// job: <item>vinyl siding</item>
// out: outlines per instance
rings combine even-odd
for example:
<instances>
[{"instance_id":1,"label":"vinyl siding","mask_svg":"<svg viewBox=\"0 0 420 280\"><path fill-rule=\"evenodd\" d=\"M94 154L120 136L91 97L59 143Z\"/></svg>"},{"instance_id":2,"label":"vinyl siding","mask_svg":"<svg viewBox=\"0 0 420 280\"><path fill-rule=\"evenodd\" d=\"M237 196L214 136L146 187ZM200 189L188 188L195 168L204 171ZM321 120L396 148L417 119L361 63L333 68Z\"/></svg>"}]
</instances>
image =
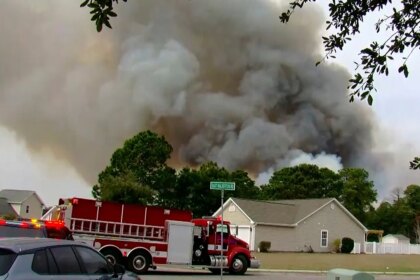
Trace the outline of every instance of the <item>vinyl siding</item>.
<instances>
[{"instance_id":1,"label":"vinyl siding","mask_svg":"<svg viewBox=\"0 0 420 280\"><path fill-rule=\"evenodd\" d=\"M33 194L28 198L24 201L22 203L19 210L20 210L19 215L23 218L34 218L38 219L41 218L42 214L42 205L41 203L35 194ZM29 207L29 211L30 212L26 213L26 209L28 205Z\"/></svg>"},{"instance_id":2,"label":"vinyl siding","mask_svg":"<svg viewBox=\"0 0 420 280\"><path fill-rule=\"evenodd\" d=\"M223 216L224 220L229 221L233 224L236 225L251 225L251 221L249 219L234 203L231 202L225 206L223 213Z\"/></svg>"},{"instance_id":3,"label":"vinyl siding","mask_svg":"<svg viewBox=\"0 0 420 280\"><path fill-rule=\"evenodd\" d=\"M311 248L316 252L331 252L333 249L333 243L335 239L340 239L344 237L350 237L356 242L364 244L365 235L364 230L334 202L332 202L299 224L295 227L287 227L259 225L257 223L255 235L255 248L258 248L260 241L271 241L271 251L287 251L304 252ZM321 233L322 229L328 231L328 247L321 247ZM334 210L329 206L334 203Z\"/></svg>"},{"instance_id":4,"label":"vinyl siding","mask_svg":"<svg viewBox=\"0 0 420 280\"><path fill-rule=\"evenodd\" d=\"M311 246L315 252L329 252L333 250L333 243L335 239L341 239L344 237L351 237L355 242L363 244L365 237L365 232L357 223L334 202L331 202L315 214L299 224L296 228L296 240L300 243L295 245L300 248L304 248L304 246ZM321 230L328 230L328 247L321 247ZM334 205L332 209L331 205Z\"/></svg>"}]
</instances>

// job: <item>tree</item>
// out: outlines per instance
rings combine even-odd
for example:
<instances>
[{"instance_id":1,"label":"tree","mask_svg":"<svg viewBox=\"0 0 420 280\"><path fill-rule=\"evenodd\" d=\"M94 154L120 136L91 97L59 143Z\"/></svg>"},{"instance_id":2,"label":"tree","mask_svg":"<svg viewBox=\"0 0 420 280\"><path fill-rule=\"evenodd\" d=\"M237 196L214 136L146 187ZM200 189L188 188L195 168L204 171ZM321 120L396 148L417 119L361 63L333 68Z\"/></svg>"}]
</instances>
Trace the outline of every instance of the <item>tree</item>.
<instances>
[{"instance_id":1,"label":"tree","mask_svg":"<svg viewBox=\"0 0 420 280\"><path fill-rule=\"evenodd\" d=\"M345 168L340 170L338 174L343 184L342 194L339 200L360 222L365 223L367 217L367 213L373 209L372 204L376 201L377 193L375 189L372 181L369 181L369 175L367 171L363 169L359 168Z\"/></svg>"},{"instance_id":2,"label":"tree","mask_svg":"<svg viewBox=\"0 0 420 280\"><path fill-rule=\"evenodd\" d=\"M111 201L123 203L142 204L146 204L153 203L156 192L151 189L150 187L141 185L136 179L135 175L129 171L119 176L106 176L102 181L100 188L96 185L93 193L95 198L105 201ZM99 191L101 193L96 193Z\"/></svg>"},{"instance_id":3,"label":"tree","mask_svg":"<svg viewBox=\"0 0 420 280\"><path fill-rule=\"evenodd\" d=\"M118 0L83 0L80 7L87 7L91 9L90 14L92 14L91 20L95 22L96 28L99 33L102 29L104 24L106 26L109 28L112 28L110 21L110 17L116 17L117 15L113 9L114 3L118 4ZM123 0L121 1L127 2L127 0Z\"/></svg>"},{"instance_id":4,"label":"tree","mask_svg":"<svg viewBox=\"0 0 420 280\"><path fill-rule=\"evenodd\" d=\"M170 157L172 150L171 145L166 141L164 137L150 131L145 131L139 133L125 142L122 148L117 149L113 154L110 161L110 165L105 168L98 176L98 184L93 187L93 195L97 198L102 198L102 196L111 197L117 196L123 194L115 186L116 183L122 183L124 187L134 190L138 187L149 188L156 191L156 195L153 196L154 202L166 206L170 206L170 202L173 196L176 179L176 174L175 170L167 166L166 162ZM117 190L116 194L109 194Z\"/></svg>"},{"instance_id":5,"label":"tree","mask_svg":"<svg viewBox=\"0 0 420 280\"><path fill-rule=\"evenodd\" d=\"M339 176L328 168L319 168L318 166L310 164L302 164L292 167L287 167L274 172L267 185L262 187L262 198L270 200L283 199L296 199L315 198L334 197L338 198L341 194L342 186Z\"/></svg>"},{"instance_id":6,"label":"tree","mask_svg":"<svg viewBox=\"0 0 420 280\"><path fill-rule=\"evenodd\" d=\"M413 169L420 169L420 157L415 157L413 161L410 162L410 168Z\"/></svg>"},{"instance_id":7,"label":"tree","mask_svg":"<svg viewBox=\"0 0 420 280\"><path fill-rule=\"evenodd\" d=\"M395 54L405 54L397 71L402 72L406 78L409 73L407 63L409 58L420 45L420 2L417 0L401 0L401 6L398 1L386 0L369 1L365 0L342 0L338 1L334 0L330 0L329 9L329 15L330 19L326 22L328 31L332 26L338 31L326 37L322 37L326 53L326 55L323 60L330 58L335 58L334 54L341 49L358 33L360 33L360 25L364 20L368 14L384 9L388 5L392 7L392 13L384 16L375 24L377 34L379 34L391 29L392 33L387 39L382 42L372 41L370 46L360 51L360 62L356 62L356 70L361 68L361 71L355 73L353 77L349 80L350 96L350 101L353 101L355 96L366 99L370 105L373 103L372 91L375 90L374 83L375 75L389 74L388 62L394 59ZM280 20L284 23L288 22L296 8L302 8L307 2L315 2L318 0L295 0L290 3L290 9L280 15Z\"/></svg>"}]
</instances>

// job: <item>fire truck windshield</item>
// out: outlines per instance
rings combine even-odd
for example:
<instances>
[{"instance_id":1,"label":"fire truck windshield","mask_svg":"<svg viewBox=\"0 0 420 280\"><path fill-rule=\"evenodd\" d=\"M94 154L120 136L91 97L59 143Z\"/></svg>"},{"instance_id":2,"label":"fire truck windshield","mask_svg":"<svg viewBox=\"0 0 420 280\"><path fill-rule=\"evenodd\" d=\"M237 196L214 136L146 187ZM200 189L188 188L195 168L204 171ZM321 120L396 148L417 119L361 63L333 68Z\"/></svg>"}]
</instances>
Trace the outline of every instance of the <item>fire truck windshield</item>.
<instances>
[{"instance_id":1,"label":"fire truck windshield","mask_svg":"<svg viewBox=\"0 0 420 280\"><path fill-rule=\"evenodd\" d=\"M227 225L218 224L217 227L216 232L218 232L229 233L229 229Z\"/></svg>"}]
</instances>

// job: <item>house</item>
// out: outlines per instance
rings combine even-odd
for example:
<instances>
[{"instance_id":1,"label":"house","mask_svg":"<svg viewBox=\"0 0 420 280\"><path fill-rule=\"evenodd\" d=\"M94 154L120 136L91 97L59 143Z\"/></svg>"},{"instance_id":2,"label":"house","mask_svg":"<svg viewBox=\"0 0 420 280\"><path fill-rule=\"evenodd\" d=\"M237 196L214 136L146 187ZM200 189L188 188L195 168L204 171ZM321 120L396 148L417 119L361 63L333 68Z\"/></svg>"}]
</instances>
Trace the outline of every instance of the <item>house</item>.
<instances>
[{"instance_id":1,"label":"house","mask_svg":"<svg viewBox=\"0 0 420 280\"><path fill-rule=\"evenodd\" d=\"M41 218L44 206L45 205L38 195L37 195L35 191L25 190L4 189L0 191L0 197L7 201L8 204L12 207L14 211L19 217L24 218Z\"/></svg>"},{"instance_id":2,"label":"house","mask_svg":"<svg viewBox=\"0 0 420 280\"><path fill-rule=\"evenodd\" d=\"M231 222L232 233L250 244L250 250L257 250L258 246L261 241L267 241L271 242L271 251L280 251L297 252L313 250L315 252L331 252L334 248L334 241L346 237L350 237L356 242L361 244L363 249L367 228L361 223L338 201L334 198L289 200L273 201L262 201L233 198L229 198L223 205L223 219ZM222 207L214 213L214 217L222 215Z\"/></svg>"},{"instance_id":3,"label":"house","mask_svg":"<svg viewBox=\"0 0 420 280\"><path fill-rule=\"evenodd\" d=\"M18 215L13 208L8 202L7 199L0 197L0 217L5 216L15 216L17 217Z\"/></svg>"},{"instance_id":4,"label":"house","mask_svg":"<svg viewBox=\"0 0 420 280\"><path fill-rule=\"evenodd\" d=\"M404 235L400 234L386 234L382 239L382 243L391 244L410 244L410 239Z\"/></svg>"}]
</instances>

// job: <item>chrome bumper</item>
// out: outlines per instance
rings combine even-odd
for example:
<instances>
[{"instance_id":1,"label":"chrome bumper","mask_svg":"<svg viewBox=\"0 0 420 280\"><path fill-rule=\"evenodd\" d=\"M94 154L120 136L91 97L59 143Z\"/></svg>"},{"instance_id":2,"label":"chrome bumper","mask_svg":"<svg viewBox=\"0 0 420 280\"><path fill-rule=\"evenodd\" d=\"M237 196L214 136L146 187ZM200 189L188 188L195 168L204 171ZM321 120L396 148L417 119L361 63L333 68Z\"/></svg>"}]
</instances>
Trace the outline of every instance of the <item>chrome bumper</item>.
<instances>
[{"instance_id":1,"label":"chrome bumper","mask_svg":"<svg viewBox=\"0 0 420 280\"><path fill-rule=\"evenodd\" d=\"M260 266L260 261L254 258L250 260L250 268L259 268Z\"/></svg>"}]
</instances>

